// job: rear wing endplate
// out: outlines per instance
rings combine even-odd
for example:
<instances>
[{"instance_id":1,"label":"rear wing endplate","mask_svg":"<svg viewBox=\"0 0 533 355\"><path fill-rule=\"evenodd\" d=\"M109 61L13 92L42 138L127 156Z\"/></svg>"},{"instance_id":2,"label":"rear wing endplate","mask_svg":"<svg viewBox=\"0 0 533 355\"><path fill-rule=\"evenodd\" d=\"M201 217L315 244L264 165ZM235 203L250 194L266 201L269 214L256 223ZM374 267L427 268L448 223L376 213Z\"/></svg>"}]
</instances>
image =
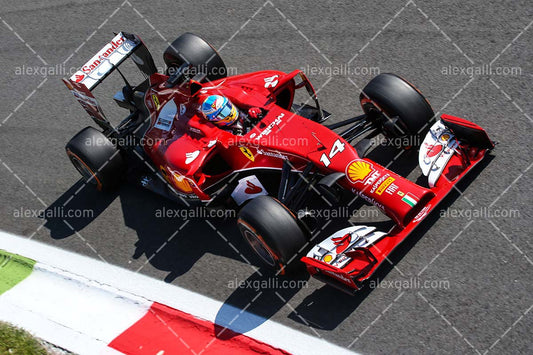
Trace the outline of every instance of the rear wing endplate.
<instances>
[{"instance_id":1,"label":"rear wing endplate","mask_svg":"<svg viewBox=\"0 0 533 355\"><path fill-rule=\"evenodd\" d=\"M82 83L78 83L69 79L62 79L64 83L84 109L94 121L97 124L105 130L113 129L110 123L105 116L100 105L94 96L88 88Z\"/></svg>"},{"instance_id":2,"label":"rear wing endplate","mask_svg":"<svg viewBox=\"0 0 533 355\"><path fill-rule=\"evenodd\" d=\"M95 55L68 79L62 79L64 83L73 94L78 101L96 123L105 130L113 128L105 116L101 107L94 96L91 91L95 88L125 60L130 56L137 66L145 75L150 76L158 71L151 55L141 39L137 35L120 32Z\"/></svg>"}]
</instances>

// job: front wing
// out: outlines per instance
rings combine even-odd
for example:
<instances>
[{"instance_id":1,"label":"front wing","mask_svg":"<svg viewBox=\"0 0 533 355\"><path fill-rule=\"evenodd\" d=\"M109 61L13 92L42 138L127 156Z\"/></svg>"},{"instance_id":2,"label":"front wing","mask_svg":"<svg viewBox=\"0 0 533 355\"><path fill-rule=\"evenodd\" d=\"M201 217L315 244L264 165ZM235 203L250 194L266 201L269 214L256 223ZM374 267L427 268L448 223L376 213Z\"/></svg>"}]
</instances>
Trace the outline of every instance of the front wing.
<instances>
[{"instance_id":1,"label":"front wing","mask_svg":"<svg viewBox=\"0 0 533 355\"><path fill-rule=\"evenodd\" d=\"M388 233L376 232L374 227L360 226L351 227L336 233L317 245L301 260L306 266L309 273L314 277L341 290L352 294L361 288L364 281L370 278L381 264L438 205L465 176L474 169L494 146L484 130L471 122L449 115L442 115L441 120L433 125L421 146L419 157L420 164L424 175L428 176L428 182L434 195L411 221L403 227L396 225Z\"/></svg>"}]
</instances>

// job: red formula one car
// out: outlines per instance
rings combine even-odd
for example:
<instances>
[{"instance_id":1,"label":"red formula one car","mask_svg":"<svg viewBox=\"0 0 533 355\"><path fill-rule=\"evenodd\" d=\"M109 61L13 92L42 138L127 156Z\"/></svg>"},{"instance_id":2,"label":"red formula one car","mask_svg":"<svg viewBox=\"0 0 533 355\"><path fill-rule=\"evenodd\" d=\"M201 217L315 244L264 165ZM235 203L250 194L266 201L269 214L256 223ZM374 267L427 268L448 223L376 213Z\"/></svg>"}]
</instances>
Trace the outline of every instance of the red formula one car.
<instances>
[{"instance_id":1,"label":"red formula one car","mask_svg":"<svg viewBox=\"0 0 533 355\"><path fill-rule=\"evenodd\" d=\"M235 208L238 212L238 225L242 235L265 264L282 272L301 260L313 276L342 290L354 292L370 277L383 261L438 204L451 190L494 146L484 130L476 124L454 116L444 115L431 124L434 114L428 102L414 86L396 75L382 73L367 84L359 98L365 114L328 125L323 124L330 115L320 107L314 90L304 73L298 70L288 73L271 70L227 77L225 64L212 46L198 36L188 32L175 40L163 54L168 71L159 74L152 58L139 36L121 32L65 83L101 130L87 127L70 140L66 147L69 158L85 179L101 190L114 187L126 178L169 198L180 200L188 205L203 204L215 208ZM304 211L311 195L316 194L332 204L339 203L339 192L358 196L377 207L395 223L394 229L384 232L362 225L342 229L314 246L309 225L313 217L298 212ZM425 137L420 145L419 162L423 174L427 176L427 186L421 186L364 157L369 147L369 138L381 134L390 139ZM129 56L147 78L140 85L131 86L119 70L126 85L113 97L118 105L130 111L120 124L112 126L91 91ZM202 106L212 94L231 102L239 118L237 126L221 126L206 119ZM296 90L305 88L314 104L293 105ZM332 131L342 127L343 132Z\"/></svg>"}]
</instances>

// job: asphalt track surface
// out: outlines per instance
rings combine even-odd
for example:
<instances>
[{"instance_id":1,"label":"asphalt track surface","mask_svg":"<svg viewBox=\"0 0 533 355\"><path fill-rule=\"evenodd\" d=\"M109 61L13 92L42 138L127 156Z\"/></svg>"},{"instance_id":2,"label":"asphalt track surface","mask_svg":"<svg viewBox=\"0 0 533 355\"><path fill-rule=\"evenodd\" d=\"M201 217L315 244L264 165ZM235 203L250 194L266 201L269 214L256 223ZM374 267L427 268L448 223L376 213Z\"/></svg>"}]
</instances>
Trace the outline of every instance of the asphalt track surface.
<instances>
[{"instance_id":1,"label":"asphalt track surface","mask_svg":"<svg viewBox=\"0 0 533 355\"><path fill-rule=\"evenodd\" d=\"M533 8L530 2L465 1L431 1L313 2L247 1L144 2L138 1L2 1L0 16L2 115L0 119L0 182L1 188L0 228L152 276L225 302L219 317L231 318L231 304L362 353L532 353L532 272L533 261L531 190L532 167L531 148L533 69ZM101 195L83 185L64 153L64 145L74 134L91 122L60 81L62 74L55 65L78 68L120 30L140 34L161 67L163 49L178 35L187 31L201 34L218 48L227 65L242 73L264 69L306 69L319 94L322 105L333 114L333 121L359 114L358 93L375 71L396 73L412 81L428 97L434 109L470 119L484 127L499 144L486 163L473 173L391 258L392 265L384 266L377 278L385 283L350 297L303 276L299 287L255 287L261 281L273 280L260 266L244 244L234 224L221 218L156 218L158 208L180 208L134 186L124 186L114 195ZM94 211L91 218L19 216L20 211L37 211L67 203L64 211L83 209ZM111 79L96 91L107 113L116 122L125 114L113 106L111 96L120 86L118 79ZM409 171L416 156L405 155L395 160L390 168ZM384 165L390 161L391 153L381 147L371 154ZM347 224L343 219L334 219L323 230L324 235ZM237 319L233 323L249 328L262 319ZM413 281L432 282L423 288ZM350 61L349 73L341 66ZM50 73L28 73L34 69ZM245 287L233 287L242 280ZM494 72L485 70L490 62Z\"/></svg>"}]
</instances>

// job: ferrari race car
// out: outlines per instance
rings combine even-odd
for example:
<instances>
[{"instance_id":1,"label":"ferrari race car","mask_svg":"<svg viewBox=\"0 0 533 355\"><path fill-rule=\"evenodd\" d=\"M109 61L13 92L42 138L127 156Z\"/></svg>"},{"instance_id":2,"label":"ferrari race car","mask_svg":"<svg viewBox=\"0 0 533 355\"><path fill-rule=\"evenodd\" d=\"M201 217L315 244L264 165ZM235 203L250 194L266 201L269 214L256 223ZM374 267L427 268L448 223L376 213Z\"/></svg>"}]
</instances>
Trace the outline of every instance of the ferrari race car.
<instances>
[{"instance_id":1,"label":"ferrari race car","mask_svg":"<svg viewBox=\"0 0 533 355\"><path fill-rule=\"evenodd\" d=\"M120 32L71 77L63 81L100 129L86 127L66 144L67 155L85 180L100 190L110 189L127 180L188 206L200 204L212 208L231 208L238 211L238 227L244 238L265 265L282 273L301 261L312 276L344 291L356 292L386 258L446 196L452 189L495 146L484 130L470 121L445 114L435 120L431 105L412 84L393 74L380 74L367 84L359 97L364 114L331 124L324 124L330 115L320 107L315 90L304 73L298 69L290 73L268 70L232 76L226 76L226 66L214 48L199 36L187 32L176 39L164 52L165 72L159 73L144 43L137 35ZM340 230L316 244L311 234L313 217L303 212L312 194L317 194L330 204L339 204L339 194L357 196L374 205L395 223L389 231L378 231L376 227L359 225ZM423 187L365 157L370 147L370 138L383 134L387 139L410 138L408 142L419 142L419 166L427 179ZM126 85L113 96L116 103L130 112L119 124L113 125L104 114L92 91L114 70L118 71ZM231 101L240 113L242 128L236 131L207 120L200 107L212 94ZM146 77L139 85L131 86L118 67L129 57ZM297 91L304 88L309 96L308 102L298 105L293 103ZM259 114L252 118L247 112L252 108Z\"/></svg>"}]
</instances>

